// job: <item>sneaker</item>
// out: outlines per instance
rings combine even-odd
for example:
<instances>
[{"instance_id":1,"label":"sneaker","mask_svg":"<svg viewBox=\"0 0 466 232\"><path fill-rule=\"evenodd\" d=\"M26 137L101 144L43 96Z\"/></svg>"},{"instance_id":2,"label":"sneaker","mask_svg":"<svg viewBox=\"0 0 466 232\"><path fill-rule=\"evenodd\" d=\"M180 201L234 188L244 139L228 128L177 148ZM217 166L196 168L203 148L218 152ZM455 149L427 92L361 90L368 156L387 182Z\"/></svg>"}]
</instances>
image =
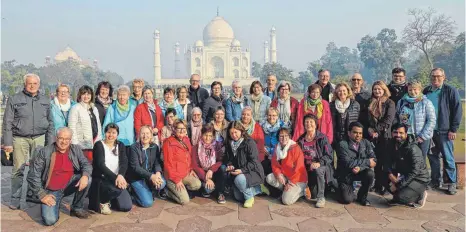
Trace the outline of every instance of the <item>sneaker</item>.
<instances>
[{"instance_id":1,"label":"sneaker","mask_svg":"<svg viewBox=\"0 0 466 232\"><path fill-rule=\"evenodd\" d=\"M312 196L311 192L309 187L308 186L305 190L305 191L304 195L307 200L311 200Z\"/></svg>"},{"instance_id":2,"label":"sneaker","mask_svg":"<svg viewBox=\"0 0 466 232\"><path fill-rule=\"evenodd\" d=\"M318 198L317 200L316 207L319 208L324 208L325 206L326 201L325 198Z\"/></svg>"},{"instance_id":3,"label":"sneaker","mask_svg":"<svg viewBox=\"0 0 466 232\"><path fill-rule=\"evenodd\" d=\"M206 192L207 191L203 191L202 193L202 197L206 198L210 198L211 194Z\"/></svg>"},{"instance_id":4,"label":"sneaker","mask_svg":"<svg viewBox=\"0 0 466 232\"><path fill-rule=\"evenodd\" d=\"M16 206L11 204L7 207L9 207L9 209L13 210L17 210L21 208L18 206Z\"/></svg>"},{"instance_id":5,"label":"sneaker","mask_svg":"<svg viewBox=\"0 0 466 232\"><path fill-rule=\"evenodd\" d=\"M243 205L244 208L251 208L253 206L254 202L254 197L251 198L246 200Z\"/></svg>"},{"instance_id":6,"label":"sneaker","mask_svg":"<svg viewBox=\"0 0 466 232\"><path fill-rule=\"evenodd\" d=\"M261 191L261 192L267 195L268 197L270 194L270 192L268 188L263 184L260 185Z\"/></svg>"},{"instance_id":7,"label":"sneaker","mask_svg":"<svg viewBox=\"0 0 466 232\"><path fill-rule=\"evenodd\" d=\"M159 190L157 196L158 194L158 198L164 200L168 199L168 196L166 191L164 190L166 189L161 189L163 190Z\"/></svg>"},{"instance_id":8,"label":"sneaker","mask_svg":"<svg viewBox=\"0 0 466 232\"><path fill-rule=\"evenodd\" d=\"M424 191L421 195L419 200L415 203L419 205L418 209L419 208L425 207L424 206L426 202L427 196L428 195L427 191Z\"/></svg>"},{"instance_id":9,"label":"sneaker","mask_svg":"<svg viewBox=\"0 0 466 232\"><path fill-rule=\"evenodd\" d=\"M224 194L219 194L218 198L217 199L217 203L220 204L225 204L226 202Z\"/></svg>"},{"instance_id":10,"label":"sneaker","mask_svg":"<svg viewBox=\"0 0 466 232\"><path fill-rule=\"evenodd\" d=\"M402 204L398 201L394 199L388 201L388 205L393 206L398 206Z\"/></svg>"},{"instance_id":11,"label":"sneaker","mask_svg":"<svg viewBox=\"0 0 466 232\"><path fill-rule=\"evenodd\" d=\"M90 214L86 211L84 210L74 211L76 210L71 210L70 212L70 216L74 216L81 219L86 219L90 218Z\"/></svg>"},{"instance_id":12,"label":"sneaker","mask_svg":"<svg viewBox=\"0 0 466 232\"><path fill-rule=\"evenodd\" d=\"M371 206L370 202L366 199L362 199L357 201L363 206Z\"/></svg>"},{"instance_id":13,"label":"sneaker","mask_svg":"<svg viewBox=\"0 0 466 232\"><path fill-rule=\"evenodd\" d=\"M110 215L112 212L110 208L110 203L106 203L104 204L100 204L100 213L104 215Z\"/></svg>"},{"instance_id":14,"label":"sneaker","mask_svg":"<svg viewBox=\"0 0 466 232\"><path fill-rule=\"evenodd\" d=\"M408 203L406 206L411 208L418 209L422 208L424 206L419 205L421 204L413 203Z\"/></svg>"},{"instance_id":15,"label":"sneaker","mask_svg":"<svg viewBox=\"0 0 466 232\"><path fill-rule=\"evenodd\" d=\"M455 195L457 194L456 185L457 184L453 184L453 183L449 185L447 193L450 195Z\"/></svg>"}]
</instances>

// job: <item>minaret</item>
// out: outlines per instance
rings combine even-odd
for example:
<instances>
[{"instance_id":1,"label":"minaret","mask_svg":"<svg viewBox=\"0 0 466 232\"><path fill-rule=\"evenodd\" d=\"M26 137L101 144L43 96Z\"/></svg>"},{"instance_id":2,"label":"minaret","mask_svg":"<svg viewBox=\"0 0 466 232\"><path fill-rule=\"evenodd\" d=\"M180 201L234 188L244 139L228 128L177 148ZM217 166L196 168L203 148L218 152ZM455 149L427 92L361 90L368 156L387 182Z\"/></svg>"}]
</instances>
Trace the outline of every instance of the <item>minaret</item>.
<instances>
[{"instance_id":1,"label":"minaret","mask_svg":"<svg viewBox=\"0 0 466 232\"><path fill-rule=\"evenodd\" d=\"M275 63L277 62L277 58L276 41L276 30L274 26L273 25L270 31L270 61L271 63Z\"/></svg>"},{"instance_id":2,"label":"minaret","mask_svg":"<svg viewBox=\"0 0 466 232\"><path fill-rule=\"evenodd\" d=\"M161 65L160 46L160 34L159 30L156 29L154 32L154 70L155 84L157 84L157 82L161 80Z\"/></svg>"},{"instance_id":3,"label":"minaret","mask_svg":"<svg viewBox=\"0 0 466 232\"><path fill-rule=\"evenodd\" d=\"M270 62L269 57L269 50L268 41L264 41L264 64L268 63Z\"/></svg>"},{"instance_id":4,"label":"minaret","mask_svg":"<svg viewBox=\"0 0 466 232\"><path fill-rule=\"evenodd\" d=\"M175 49L175 66L174 77L177 78L181 76L180 71L180 46L179 42L176 42L174 47Z\"/></svg>"}]
</instances>

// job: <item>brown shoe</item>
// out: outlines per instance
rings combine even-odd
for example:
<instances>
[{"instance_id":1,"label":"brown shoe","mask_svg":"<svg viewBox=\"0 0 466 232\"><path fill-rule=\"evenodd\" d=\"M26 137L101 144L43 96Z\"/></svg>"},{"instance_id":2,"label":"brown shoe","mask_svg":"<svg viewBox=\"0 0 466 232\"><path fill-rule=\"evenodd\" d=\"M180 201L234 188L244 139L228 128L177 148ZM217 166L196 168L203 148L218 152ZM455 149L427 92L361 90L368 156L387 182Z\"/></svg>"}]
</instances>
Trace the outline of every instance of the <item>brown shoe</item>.
<instances>
[{"instance_id":1,"label":"brown shoe","mask_svg":"<svg viewBox=\"0 0 466 232\"><path fill-rule=\"evenodd\" d=\"M81 219L86 219L90 218L90 214L86 211L85 210L81 210L77 211L71 210L70 215L70 216L74 216Z\"/></svg>"},{"instance_id":2,"label":"brown shoe","mask_svg":"<svg viewBox=\"0 0 466 232\"><path fill-rule=\"evenodd\" d=\"M308 186L305 190L305 197L307 200L311 200L312 197L311 192L309 187Z\"/></svg>"}]
</instances>

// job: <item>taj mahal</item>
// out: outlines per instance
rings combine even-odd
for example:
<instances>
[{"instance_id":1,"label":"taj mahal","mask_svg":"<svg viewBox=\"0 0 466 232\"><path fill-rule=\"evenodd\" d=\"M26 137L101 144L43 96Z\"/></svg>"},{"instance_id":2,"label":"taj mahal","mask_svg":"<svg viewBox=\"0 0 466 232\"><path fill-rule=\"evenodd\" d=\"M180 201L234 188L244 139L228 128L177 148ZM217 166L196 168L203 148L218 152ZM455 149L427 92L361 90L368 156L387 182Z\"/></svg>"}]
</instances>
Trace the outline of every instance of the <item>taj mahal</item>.
<instances>
[{"instance_id":1,"label":"taj mahal","mask_svg":"<svg viewBox=\"0 0 466 232\"><path fill-rule=\"evenodd\" d=\"M185 69L188 74L200 74L203 86L209 85L214 81L221 81L224 86L230 86L233 80L238 80L242 86L250 85L256 78L251 76L251 60L250 49L241 47L241 42L235 38L234 30L229 23L222 17L217 12L217 16L212 19L205 27L203 31L203 40L198 40L194 42L192 46L186 46L184 53ZM189 81L189 77L183 78L163 78L161 71L161 63L160 40L163 38L160 31L156 29L153 34L154 44L154 86L178 85L186 85ZM268 41L264 41L264 63L273 62L277 62L276 35L276 31L273 26L270 31L270 47ZM175 57L175 66L174 76L179 77L181 69L181 59L180 44L177 42L174 47Z\"/></svg>"}]
</instances>

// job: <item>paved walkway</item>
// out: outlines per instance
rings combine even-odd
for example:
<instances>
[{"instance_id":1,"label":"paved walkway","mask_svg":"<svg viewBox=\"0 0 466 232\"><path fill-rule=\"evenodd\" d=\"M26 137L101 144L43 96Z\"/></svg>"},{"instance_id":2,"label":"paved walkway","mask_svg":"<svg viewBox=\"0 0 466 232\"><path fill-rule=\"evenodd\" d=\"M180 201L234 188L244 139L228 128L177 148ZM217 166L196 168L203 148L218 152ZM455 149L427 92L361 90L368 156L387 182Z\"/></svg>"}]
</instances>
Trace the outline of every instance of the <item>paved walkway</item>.
<instances>
[{"instance_id":1,"label":"paved walkway","mask_svg":"<svg viewBox=\"0 0 466 232\"><path fill-rule=\"evenodd\" d=\"M388 207L386 202L391 197L384 198L374 194L369 195L369 199L374 207L363 207L357 204L341 205L331 199L327 200L326 209L316 209L313 202L302 200L291 206L283 206L278 200L267 197L256 197L256 202L253 208L245 209L239 204L230 199L223 205L217 204L214 200L197 197L193 199L191 203L185 206L180 206L169 201L157 200L153 207L146 209L135 207L128 213L115 212L108 216L93 214L91 219L83 220L69 216L69 210L67 205L63 205L60 219L56 225L52 227L43 226L40 221L40 209L38 205L32 205L24 211L13 211L5 206L9 202L11 169L2 167L1 185L2 189L1 226L1 231L93 231L97 232L160 231L194 231L198 232L205 231L231 232L235 231L274 232L301 231L365 231L369 232L378 231L465 231L465 202L464 191L460 191L456 196L449 196L440 192L430 191L425 208L416 210L399 206L395 207Z\"/></svg>"}]
</instances>

